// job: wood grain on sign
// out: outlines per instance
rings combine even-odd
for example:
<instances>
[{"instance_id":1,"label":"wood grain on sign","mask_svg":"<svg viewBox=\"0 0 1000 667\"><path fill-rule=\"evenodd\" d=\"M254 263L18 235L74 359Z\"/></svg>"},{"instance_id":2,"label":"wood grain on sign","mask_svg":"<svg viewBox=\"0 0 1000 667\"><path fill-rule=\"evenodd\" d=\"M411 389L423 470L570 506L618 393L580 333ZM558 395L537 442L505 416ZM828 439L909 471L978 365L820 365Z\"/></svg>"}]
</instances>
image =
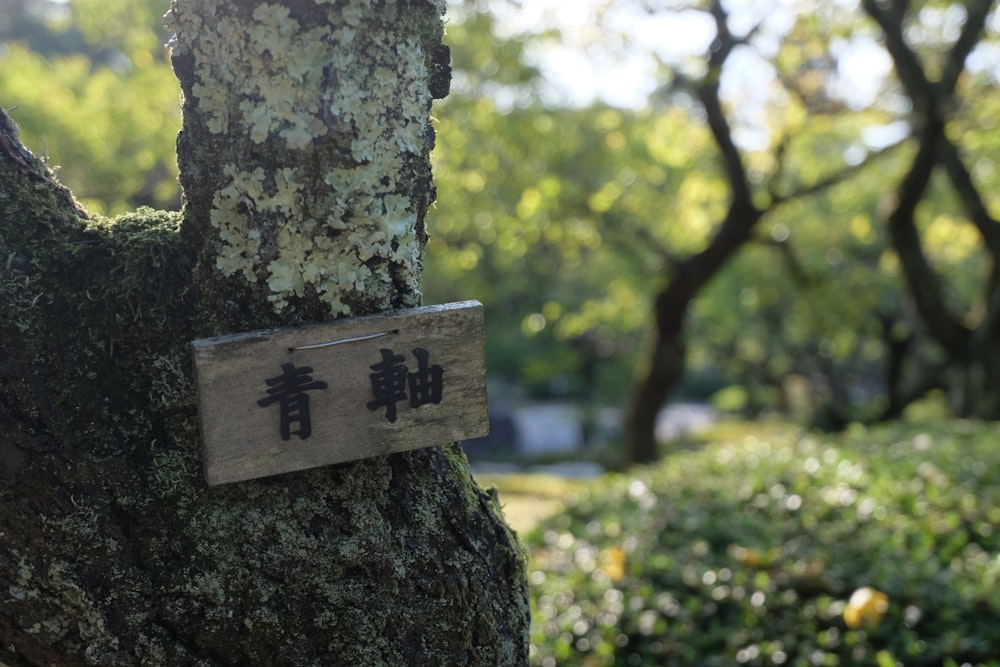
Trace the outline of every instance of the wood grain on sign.
<instances>
[{"instance_id":1,"label":"wood grain on sign","mask_svg":"<svg viewBox=\"0 0 1000 667\"><path fill-rule=\"evenodd\" d=\"M267 330L193 341L205 477L210 486L479 437L488 434L485 375L483 308L479 302L471 301L404 310L296 329Z\"/></svg>"}]
</instances>

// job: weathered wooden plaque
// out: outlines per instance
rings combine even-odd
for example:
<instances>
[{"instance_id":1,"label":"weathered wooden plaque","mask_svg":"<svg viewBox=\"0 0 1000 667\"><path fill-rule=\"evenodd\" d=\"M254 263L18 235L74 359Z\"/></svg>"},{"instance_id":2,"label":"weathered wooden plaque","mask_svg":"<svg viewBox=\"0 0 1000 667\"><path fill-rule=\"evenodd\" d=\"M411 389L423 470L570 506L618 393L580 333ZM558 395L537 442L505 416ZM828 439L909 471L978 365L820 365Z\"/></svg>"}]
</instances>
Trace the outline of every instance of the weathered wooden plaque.
<instances>
[{"instance_id":1,"label":"weathered wooden plaque","mask_svg":"<svg viewBox=\"0 0 1000 667\"><path fill-rule=\"evenodd\" d=\"M193 341L205 477L210 486L473 438L488 434L485 375L483 307L479 302L470 301L404 310L296 329L265 330Z\"/></svg>"}]
</instances>

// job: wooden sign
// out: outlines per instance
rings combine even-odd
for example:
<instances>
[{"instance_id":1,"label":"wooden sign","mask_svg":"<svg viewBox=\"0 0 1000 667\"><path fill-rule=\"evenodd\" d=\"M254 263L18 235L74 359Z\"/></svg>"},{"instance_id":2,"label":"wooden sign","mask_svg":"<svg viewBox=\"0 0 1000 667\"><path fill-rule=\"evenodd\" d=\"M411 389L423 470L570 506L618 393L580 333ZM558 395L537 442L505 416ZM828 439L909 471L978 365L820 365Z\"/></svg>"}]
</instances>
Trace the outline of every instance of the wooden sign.
<instances>
[{"instance_id":1,"label":"wooden sign","mask_svg":"<svg viewBox=\"0 0 1000 667\"><path fill-rule=\"evenodd\" d=\"M485 376L483 308L479 302L471 301L404 310L296 329L267 330L193 341L205 477L210 486L468 439L488 434Z\"/></svg>"}]
</instances>

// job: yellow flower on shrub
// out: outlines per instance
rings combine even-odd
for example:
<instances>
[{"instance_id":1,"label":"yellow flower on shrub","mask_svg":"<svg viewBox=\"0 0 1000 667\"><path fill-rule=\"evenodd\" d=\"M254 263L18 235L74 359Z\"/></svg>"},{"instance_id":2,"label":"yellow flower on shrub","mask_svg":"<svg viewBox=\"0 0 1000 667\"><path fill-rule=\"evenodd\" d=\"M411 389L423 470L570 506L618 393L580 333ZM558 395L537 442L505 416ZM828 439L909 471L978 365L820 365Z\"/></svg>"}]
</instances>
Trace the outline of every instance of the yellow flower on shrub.
<instances>
[{"instance_id":1,"label":"yellow flower on shrub","mask_svg":"<svg viewBox=\"0 0 1000 667\"><path fill-rule=\"evenodd\" d=\"M778 548L773 548L763 551L754 548L733 544L728 547L728 554L739 563L748 567L758 569L766 569L774 566L781 557L781 550Z\"/></svg>"},{"instance_id":2,"label":"yellow flower on shrub","mask_svg":"<svg viewBox=\"0 0 1000 667\"><path fill-rule=\"evenodd\" d=\"M845 623L848 627L855 629L864 626L873 627L878 625L884 617L888 609L889 600L886 594L870 587L863 587L856 590L852 595L843 613Z\"/></svg>"},{"instance_id":3,"label":"yellow flower on shrub","mask_svg":"<svg viewBox=\"0 0 1000 667\"><path fill-rule=\"evenodd\" d=\"M626 555L624 551L618 548L613 547L603 551L601 555L601 568L613 582L622 579L625 575L625 571Z\"/></svg>"}]
</instances>

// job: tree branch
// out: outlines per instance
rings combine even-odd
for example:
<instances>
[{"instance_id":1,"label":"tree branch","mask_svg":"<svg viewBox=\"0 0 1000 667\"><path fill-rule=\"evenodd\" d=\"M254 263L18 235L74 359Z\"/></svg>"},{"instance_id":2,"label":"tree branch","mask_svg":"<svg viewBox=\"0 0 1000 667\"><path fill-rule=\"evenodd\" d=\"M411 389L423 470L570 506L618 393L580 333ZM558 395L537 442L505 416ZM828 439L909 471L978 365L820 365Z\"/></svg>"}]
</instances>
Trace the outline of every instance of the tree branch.
<instances>
[{"instance_id":1,"label":"tree branch","mask_svg":"<svg viewBox=\"0 0 1000 667\"><path fill-rule=\"evenodd\" d=\"M878 23L885 37L885 44L895 66L897 74L907 94L913 103L914 109L922 111L927 108L929 89L929 83L924 73L925 69L918 55L907 45L903 31L903 20L906 9L905 3L892 3L887 9L877 0L863 0L862 5L865 11Z\"/></svg>"},{"instance_id":2,"label":"tree branch","mask_svg":"<svg viewBox=\"0 0 1000 667\"><path fill-rule=\"evenodd\" d=\"M950 96L954 91L961 74L964 70L966 59L978 43L985 27L986 20L993 5L994 0L969 0L965 7L967 15L959 36L950 50L938 84L942 94Z\"/></svg>"},{"instance_id":3,"label":"tree branch","mask_svg":"<svg viewBox=\"0 0 1000 667\"><path fill-rule=\"evenodd\" d=\"M886 47L892 57L898 77L913 104L917 121L912 134L921 144L908 173L898 187L896 206L887 219L890 234L916 305L932 336L957 360L965 360L969 354L970 331L945 304L940 278L931 266L923 250L915 219L916 206L924 199L933 170L939 162L943 163L972 220L995 256L1000 248L996 222L991 218L959 156L957 148L947 139L944 130L951 99L968 55L977 43L992 1L976 0L968 7L968 17L960 35L948 53L941 79L935 84L930 81L917 55L905 40L903 21L907 8L905 2L896 2L886 8L876 0L863 0L863 7L882 29Z\"/></svg>"},{"instance_id":4,"label":"tree branch","mask_svg":"<svg viewBox=\"0 0 1000 667\"><path fill-rule=\"evenodd\" d=\"M757 243L777 249L787 268L790 275L797 286L801 288L806 288L814 286L821 282L821 277L811 275L805 269L801 262L793 250L790 243L787 239L781 240L768 237L756 238Z\"/></svg>"},{"instance_id":5,"label":"tree branch","mask_svg":"<svg viewBox=\"0 0 1000 667\"><path fill-rule=\"evenodd\" d=\"M749 35L738 40L728 29L727 14L720 0L715 0L711 7L711 14L716 23L717 36L708 53L709 71L697 87L697 94L705 109L708 123L719 149L725 171L732 193L732 206L749 212L754 210L751 190L741 155L732 137L732 132L724 112L719 92L721 72L724 64L735 47L745 42Z\"/></svg>"},{"instance_id":6,"label":"tree branch","mask_svg":"<svg viewBox=\"0 0 1000 667\"><path fill-rule=\"evenodd\" d=\"M70 190L58 182L42 160L20 143L18 126L4 109L0 106L0 159L7 161L23 175L36 182L42 183L53 195L67 206L76 215L82 218L88 218L91 216L73 196Z\"/></svg>"},{"instance_id":7,"label":"tree branch","mask_svg":"<svg viewBox=\"0 0 1000 667\"><path fill-rule=\"evenodd\" d=\"M870 153L864 160L855 165L849 165L843 169L817 181L812 184L785 194L777 193L773 188L769 192L773 204L780 204L807 197L844 182L856 175L864 169L870 166L876 160L892 152L906 143L906 140L902 140Z\"/></svg>"},{"instance_id":8,"label":"tree branch","mask_svg":"<svg viewBox=\"0 0 1000 667\"><path fill-rule=\"evenodd\" d=\"M938 131L935 124L926 131L913 163L897 190L897 203L887 220L891 238L901 264L916 305L932 336L956 359L963 359L969 354L968 343L970 332L946 305L943 297L941 281L925 255L915 221L916 208L925 195L928 184L936 163L935 137Z\"/></svg>"},{"instance_id":9,"label":"tree branch","mask_svg":"<svg viewBox=\"0 0 1000 667\"><path fill-rule=\"evenodd\" d=\"M943 166L951 182L962 202L964 208L970 220L976 227L992 255L1000 257L1000 222L990 214L988 209L962 160L957 146L943 134L939 139Z\"/></svg>"},{"instance_id":10,"label":"tree branch","mask_svg":"<svg viewBox=\"0 0 1000 667\"><path fill-rule=\"evenodd\" d=\"M968 215L994 256L1000 256L1000 227L997 220L991 216L961 158L958 147L942 132L940 139L941 158L948 176L961 199ZM994 0L972 0L966 8L967 17L960 34L950 51L940 79L934 88L938 91L936 105L943 116L951 106L950 101L965 66L965 61L978 42L985 28L985 24Z\"/></svg>"}]
</instances>

